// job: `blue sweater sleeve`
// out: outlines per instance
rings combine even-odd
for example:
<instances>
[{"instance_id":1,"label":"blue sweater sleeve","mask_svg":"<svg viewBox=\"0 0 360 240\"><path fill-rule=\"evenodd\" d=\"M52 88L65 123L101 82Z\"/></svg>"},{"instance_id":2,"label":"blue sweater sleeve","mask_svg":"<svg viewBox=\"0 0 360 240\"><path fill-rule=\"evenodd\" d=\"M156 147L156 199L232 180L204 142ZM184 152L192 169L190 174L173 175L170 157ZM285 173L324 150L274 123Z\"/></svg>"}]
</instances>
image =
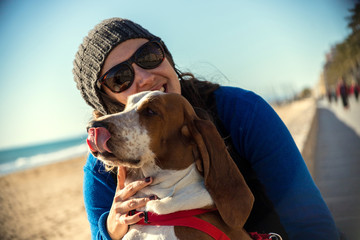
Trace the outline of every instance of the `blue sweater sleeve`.
<instances>
[{"instance_id":1,"label":"blue sweater sleeve","mask_svg":"<svg viewBox=\"0 0 360 240\"><path fill-rule=\"evenodd\" d=\"M264 186L267 194L280 218L280 220L287 232L290 239L338 239L338 233L331 214L314 182L292 137L288 130L276 113L262 98L251 92L242 89L229 87L221 87L215 93L216 102L219 116L225 127L232 137L234 145L242 158L250 162L251 165L260 181Z\"/></svg>"},{"instance_id":2,"label":"blue sweater sleeve","mask_svg":"<svg viewBox=\"0 0 360 240\"><path fill-rule=\"evenodd\" d=\"M106 227L106 222L113 200L115 192L116 186L115 182L111 175L105 169L102 163L96 159L93 155L89 154L87 161L84 167L84 177L83 188L85 208L90 226L92 239L103 240L111 240Z\"/></svg>"}]
</instances>

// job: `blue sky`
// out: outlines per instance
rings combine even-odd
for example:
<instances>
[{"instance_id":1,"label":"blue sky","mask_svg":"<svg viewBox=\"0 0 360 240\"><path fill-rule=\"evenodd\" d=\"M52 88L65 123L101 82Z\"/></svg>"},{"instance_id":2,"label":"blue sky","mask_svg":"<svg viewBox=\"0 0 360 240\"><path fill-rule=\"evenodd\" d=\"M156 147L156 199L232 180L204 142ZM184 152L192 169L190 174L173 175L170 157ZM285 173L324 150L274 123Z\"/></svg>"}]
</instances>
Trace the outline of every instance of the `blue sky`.
<instances>
[{"instance_id":1,"label":"blue sky","mask_svg":"<svg viewBox=\"0 0 360 240\"><path fill-rule=\"evenodd\" d=\"M268 100L275 97L287 95L317 83L324 61L324 55L334 43L341 42L349 33L345 17L349 15L348 11L353 5L352 1L340 0L303 0L299 1L281 0L227 0L217 1L211 0L155 1L142 0L134 1L82 1L8 0L0 2L0 69L1 133L0 148L25 145L65 138L84 134L86 124L90 118L91 110L82 99L73 80L72 67L74 56L83 38L91 28L103 19L114 17L128 18L140 24L164 40L172 53L176 63L180 69L190 70L211 80L223 74L219 83L240 87L254 91Z\"/></svg>"}]
</instances>

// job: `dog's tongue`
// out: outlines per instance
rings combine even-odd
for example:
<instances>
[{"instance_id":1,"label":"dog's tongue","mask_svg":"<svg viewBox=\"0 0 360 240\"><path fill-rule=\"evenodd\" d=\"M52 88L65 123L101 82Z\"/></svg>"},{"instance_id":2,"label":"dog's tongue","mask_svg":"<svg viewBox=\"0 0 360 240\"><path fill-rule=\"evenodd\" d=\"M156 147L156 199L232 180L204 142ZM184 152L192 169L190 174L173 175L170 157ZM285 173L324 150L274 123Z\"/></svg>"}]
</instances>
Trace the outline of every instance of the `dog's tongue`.
<instances>
[{"instance_id":1,"label":"dog's tongue","mask_svg":"<svg viewBox=\"0 0 360 240\"><path fill-rule=\"evenodd\" d=\"M107 141L110 139L111 135L109 131L105 128L103 127L100 127L96 128L91 128L88 130L88 134L87 143L89 147L92 152L102 152L100 153L107 152L111 152L107 145Z\"/></svg>"}]
</instances>

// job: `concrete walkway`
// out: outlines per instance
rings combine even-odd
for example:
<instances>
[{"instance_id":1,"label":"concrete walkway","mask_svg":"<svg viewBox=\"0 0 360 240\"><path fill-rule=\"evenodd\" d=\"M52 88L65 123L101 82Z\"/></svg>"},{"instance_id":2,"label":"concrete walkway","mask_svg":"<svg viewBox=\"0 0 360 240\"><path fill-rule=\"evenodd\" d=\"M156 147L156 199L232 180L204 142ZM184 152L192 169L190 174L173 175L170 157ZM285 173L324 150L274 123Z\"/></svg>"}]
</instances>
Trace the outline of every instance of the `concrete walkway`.
<instances>
[{"instance_id":1,"label":"concrete walkway","mask_svg":"<svg viewBox=\"0 0 360 240\"><path fill-rule=\"evenodd\" d=\"M334 103L330 104L325 101L320 101L318 104L317 114L318 124L318 132L316 142L315 152L314 173L313 177L333 215L337 226L344 236L343 239L355 240L360 239L360 103L351 98L350 105L350 109L344 111L340 101L336 104Z\"/></svg>"}]
</instances>

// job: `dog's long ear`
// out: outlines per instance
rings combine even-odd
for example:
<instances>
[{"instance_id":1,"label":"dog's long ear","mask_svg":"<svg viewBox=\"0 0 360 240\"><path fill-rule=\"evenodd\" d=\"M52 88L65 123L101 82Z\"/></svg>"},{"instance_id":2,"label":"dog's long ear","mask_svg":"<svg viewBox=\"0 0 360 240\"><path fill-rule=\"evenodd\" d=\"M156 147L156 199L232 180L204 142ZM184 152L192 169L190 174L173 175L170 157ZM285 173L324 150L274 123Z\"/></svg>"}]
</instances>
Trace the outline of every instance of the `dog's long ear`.
<instances>
[{"instance_id":1,"label":"dog's long ear","mask_svg":"<svg viewBox=\"0 0 360 240\"><path fill-rule=\"evenodd\" d=\"M189 124L189 129L197 145L202 161L203 172L205 184L206 187L214 201L217 208L221 216L227 225L234 228L242 228L246 221L250 213L254 200L254 198L241 173L229 154L223 141L215 126L211 121L197 119L199 120L193 120L193 124Z\"/></svg>"}]
</instances>

